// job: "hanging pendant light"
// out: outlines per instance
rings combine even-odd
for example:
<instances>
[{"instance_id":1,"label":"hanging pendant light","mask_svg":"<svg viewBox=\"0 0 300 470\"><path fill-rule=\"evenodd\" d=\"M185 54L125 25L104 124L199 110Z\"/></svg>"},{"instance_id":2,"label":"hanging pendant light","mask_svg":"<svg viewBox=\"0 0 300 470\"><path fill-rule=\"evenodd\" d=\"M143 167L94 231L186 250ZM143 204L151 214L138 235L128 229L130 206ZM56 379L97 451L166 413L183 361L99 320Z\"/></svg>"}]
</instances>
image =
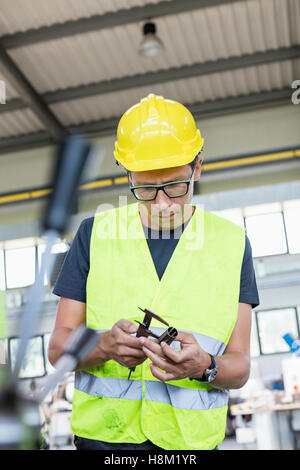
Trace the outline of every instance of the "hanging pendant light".
<instances>
[{"instance_id":1,"label":"hanging pendant light","mask_svg":"<svg viewBox=\"0 0 300 470\"><path fill-rule=\"evenodd\" d=\"M156 35L156 27L155 23L151 22L146 22L143 27L143 32L144 38L141 44L139 49L139 53L145 57L155 57L161 54L166 50L162 42Z\"/></svg>"}]
</instances>

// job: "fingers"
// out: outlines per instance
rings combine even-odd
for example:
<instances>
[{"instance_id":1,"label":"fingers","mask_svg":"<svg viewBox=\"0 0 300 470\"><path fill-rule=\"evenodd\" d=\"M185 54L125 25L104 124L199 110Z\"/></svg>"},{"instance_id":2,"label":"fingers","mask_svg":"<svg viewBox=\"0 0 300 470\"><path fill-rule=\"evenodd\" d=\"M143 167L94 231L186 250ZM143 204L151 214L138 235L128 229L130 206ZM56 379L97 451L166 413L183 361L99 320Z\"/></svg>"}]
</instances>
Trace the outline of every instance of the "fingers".
<instances>
[{"instance_id":1,"label":"fingers","mask_svg":"<svg viewBox=\"0 0 300 470\"><path fill-rule=\"evenodd\" d=\"M182 362L186 359L186 355L185 351L181 350L182 351L176 351L169 346L168 344L163 342L161 345L164 355L170 360L177 364Z\"/></svg>"},{"instance_id":2,"label":"fingers","mask_svg":"<svg viewBox=\"0 0 300 470\"><path fill-rule=\"evenodd\" d=\"M197 342L197 341L193 334L191 333L180 331L179 330L177 337L176 336L176 341L178 341L184 344L191 344Z\"/></svg>"},{"instance_id":3,"label":"fingers","mask_svg":"<svg viewBox=\"0 0 300 470\"><path fill-rule=\"evenodd\" d=\"M143 350L146 355L152 362L150 365L152 375L160 380L165 381L171 380L175 378L176 374L175 368L176 364L172 363L164 353L165 348L151 340L146 340L140 338L140 342L144 344ZM168 345L165 345L170 349ZM158 369L164 370L162 371Z\"/></svg>"},{"instance_id":4,"label":"fingers","mask_svg":"<svg viewBox=\"0 0 300 470\"><path fill-rule=\"evenodd\" d=\"M174 374L170 373L167 373L160 370L152 364L150 364L150 367L152 375L158 379L164 382L168 381L173 380L176 378Z\"/></svg>"},{"instance_id":5,"label":"fingers","mask_svg":"<svg viewBox=\"0 0 300 470\"><path fill-rule=\"evenodd\" d=\"M164 343L158 344L157 339L142 337L138 337L132 335L137 332L139 326L126 319L121 319L112 327L111 334L111 345L112 357L119 362L127 364L133 361L138 361L142 362L148 357L152 362L151 370L154 377L164 381L176 379L182 374L185 367L184 361L190 361L191 357L191 344L198 344L193 334L185 332L179 332L176 340L181 343L181 350L177 351L171 348L168 344Z\"/></svg>"},{"instance_id":6,"label":"fingers","mask_svg":"<svg viewBox=\"0 0 300 470\"><path fill-rule=\"evenodd\" d=\"M140 343L146 348L149 350L165 359L167 359L177 364L185 360L186 353L183 351L176 351L171 348L168 344L163 342L160 344L149 339L141 338L139 338Z\"/></svg>"},{"instance_id":7,"label":"fingers","mask_svg":"<svg viewBox=\"0 0 300 470\"><path fill-rule=\"evenodd\" d=\"M170 365L166 360L149 349L148 349L144 346L143 345L143 350L147 357L151 360L153 364L162 369L165 370L169 369Z\"/></svg>"},{"instance_id":8,"label":"fingers","mask_svg":"<svg viewBox=\"0 0 300 470\"><path fill-rule=\"evenodd\" d=\"M127 367L134 367L142 363L147 357L142 349L138 338L130 335L137 331L138 327L130 321L122 319L113 325L112 330L109 330L109 349L111 358L120 364Z\"/></svg>"},{"instance_id":9,"label":"fingers","mask_svg":"<svg viewBox=\"0 0 300 470\"><path fill-rule=\"evenodd\" d=\"M138 326L128 320L124 319L120 319L115 325L116 327L120 328L123 332L131 334L136 333L138 329Z\"/></svg>"},{"instance_id":10,"label":"fingers","mask_svg":"<svg viewBox=\"0 0 300 470\"><path fill-rule=\"evenodd\" d=\"M121 319L116 323L112 329L113 335L114 333L116 343L121 344L125 344L130 347L134 348L141 349L141 347L138 338L130 335L137 332L138 326L127 320Z\"/></svg>"},{"instance_id":11,"label":"fingers","mask_svg":"<svg viewBox=\"0 0 300 470\"><path fill-rule=\"evenodd\" d=\"M146 348L153 352L154 353L161 356L161 357L165 357L163 350L160 344L157 343L157 340L150 339L143 337L138 338L140 345L141 348Z\"/></svg>"},{"instance_id":12,"label":"fingers","mask_svg":"<svg viewBox=\"0 0 300 470\"><path fill-rule=\"evenodd\" d=\"M141 343L143 343L143 350L146 355L152 362L150 366L152 375L162 381L178 380L189 376L189 372L192 366L195 368L194 364L195 360L198 361L197 351L192 343L194 342L192 334L192 338L189 337L188 340L191 340L191 344L186 346L185 348L180 351L175 351L167 344L163 342L158 344L148 339L143 338L139 338Z\"/></svg>"},{"instance_id":13,"label":"fingers","mask_svg":"<svg viewBox=\"0 0 300 470\"><path fill-rule=\"evenodd\" d=\"M118 355L126 357L125 356L137 358L143 358L145 357L145 353L142 349L132 348L126 345L119 347L118 351Z\"/></svg>"},{"instance_id":14,"label":"fingers","mask_svg":"<svg viewBox=\"0 0 300 470\"><path fill-rule=\"evenodd\" d=\"M167 381L176 379L178 374L176 370L175 366L166 359L164 359L145 347L142 347L146 355L152 362L150 365L151 372L153 376L162 381Z\"/></svg>"}]
</instances>

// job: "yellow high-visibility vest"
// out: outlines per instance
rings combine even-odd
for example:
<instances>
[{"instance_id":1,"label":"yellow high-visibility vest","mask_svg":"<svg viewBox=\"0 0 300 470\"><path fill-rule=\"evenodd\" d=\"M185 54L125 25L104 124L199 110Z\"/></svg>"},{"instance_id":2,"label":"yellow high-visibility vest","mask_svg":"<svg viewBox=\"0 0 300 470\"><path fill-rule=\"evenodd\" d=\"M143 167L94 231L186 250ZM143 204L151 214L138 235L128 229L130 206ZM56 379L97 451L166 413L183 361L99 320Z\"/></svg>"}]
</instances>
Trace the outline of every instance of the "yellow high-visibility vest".
<instances>
[{"instance_id":1,"label":"yellow high-visibility vest","mask_svg":"<svg viewBox=\"0 0 300 470\"><path fill-rule=\"evenodd\" d=\"M95 215L90 244L90 269L87 281L87 326L98 331L108 330L121 318L133 321L143 319L143 314L138 307L147 308L156 313L177 329L193 333L202 348L211 354L220 355L224 352L237 319L241 269L245 245L245 230L222 218L197 207L182 234L161 280L159 280L147 243L136 203ZM101 365L76 373L71 424L73 433L82 437L116 443L140 443L149 440L161 448L171 450L191 450L212 449L224 440L228 398L229 391L217 389L208 384L187 379L163 382L152 376L148 359L136 368L128 381L128 369L111 360ZM150 327L156 334L166 329L157 320L153 320ZM175 341L171 347L178 347Z\"/></svg>"}]
</instances>

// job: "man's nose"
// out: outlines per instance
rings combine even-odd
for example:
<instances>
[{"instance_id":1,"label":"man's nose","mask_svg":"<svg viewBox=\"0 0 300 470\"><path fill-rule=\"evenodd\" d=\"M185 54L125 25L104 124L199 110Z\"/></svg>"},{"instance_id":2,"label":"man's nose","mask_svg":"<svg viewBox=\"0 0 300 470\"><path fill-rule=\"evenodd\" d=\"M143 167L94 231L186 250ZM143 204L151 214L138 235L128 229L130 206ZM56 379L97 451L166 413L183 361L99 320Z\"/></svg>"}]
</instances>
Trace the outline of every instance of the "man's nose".
<instances>
[{"instance_id":1,"label":"man's nose","mask_svg":"<svg viewBox=\"0 0 300 470\"><path fill-rule=\"evenodd\" d=\"M170 202L170 198L166 195L162 188L160 188L157 192L156 198L155 199L155 203L160 205L165 206L163 207L169 206Z\"/></svg>"}]
</instances>

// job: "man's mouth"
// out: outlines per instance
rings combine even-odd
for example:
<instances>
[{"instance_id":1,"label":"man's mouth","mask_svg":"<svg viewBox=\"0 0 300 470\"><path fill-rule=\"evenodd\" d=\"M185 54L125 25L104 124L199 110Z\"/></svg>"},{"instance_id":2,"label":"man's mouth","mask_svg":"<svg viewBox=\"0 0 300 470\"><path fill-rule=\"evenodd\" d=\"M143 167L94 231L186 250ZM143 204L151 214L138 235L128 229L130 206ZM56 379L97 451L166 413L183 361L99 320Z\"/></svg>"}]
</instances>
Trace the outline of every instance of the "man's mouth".
<instances>
[{"instance_id":1,"label":"man's mouth","mask_svg":"<svg viewBox=\"0 0 300 470\"><path fill-rule=\"evenodd\" d=\"M164 215L160 213L159 216L160 218L167 219L172 218L174 215L174 213L169 214L165 215Z\"/></svg>"}]
</instances>

